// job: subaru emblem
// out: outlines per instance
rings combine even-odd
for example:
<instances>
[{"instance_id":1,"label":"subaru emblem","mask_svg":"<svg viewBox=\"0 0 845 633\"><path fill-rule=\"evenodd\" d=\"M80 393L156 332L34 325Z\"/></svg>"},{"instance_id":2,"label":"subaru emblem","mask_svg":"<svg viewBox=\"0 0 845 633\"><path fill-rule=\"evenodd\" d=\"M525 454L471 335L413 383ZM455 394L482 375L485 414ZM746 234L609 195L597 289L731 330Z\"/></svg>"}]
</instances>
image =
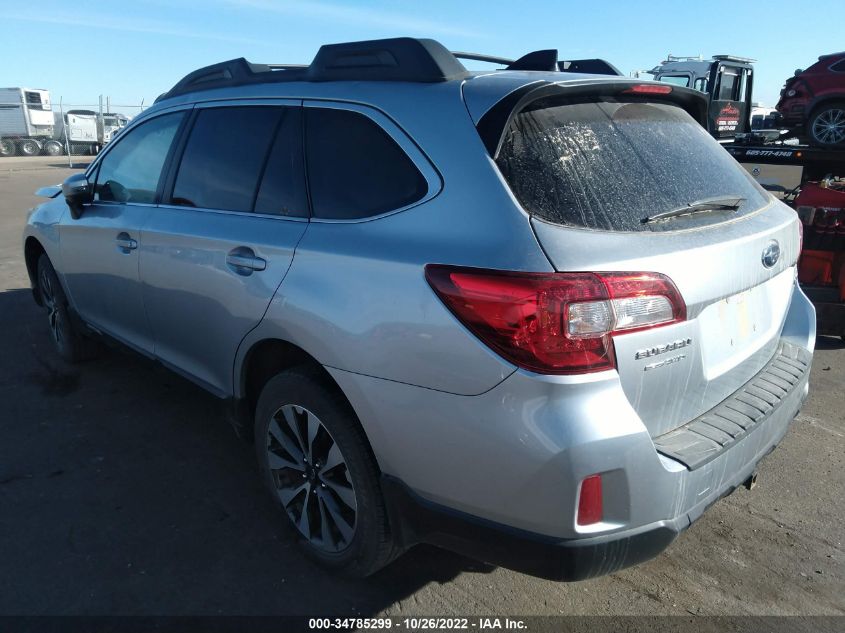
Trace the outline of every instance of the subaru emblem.
<instances>
[{"instance_id":1,"label":"subaru emblem","mask_svg":"<svg viewBox=\"0 0 845 633\"><path fill-rule=\"evenodd\" d=\"M780 248L779 243L775 240L771 240L764 249L762 253L762 263L767 268L771 268L776 264L779 259L780 253Z\"/></svg>"}]
</instances>

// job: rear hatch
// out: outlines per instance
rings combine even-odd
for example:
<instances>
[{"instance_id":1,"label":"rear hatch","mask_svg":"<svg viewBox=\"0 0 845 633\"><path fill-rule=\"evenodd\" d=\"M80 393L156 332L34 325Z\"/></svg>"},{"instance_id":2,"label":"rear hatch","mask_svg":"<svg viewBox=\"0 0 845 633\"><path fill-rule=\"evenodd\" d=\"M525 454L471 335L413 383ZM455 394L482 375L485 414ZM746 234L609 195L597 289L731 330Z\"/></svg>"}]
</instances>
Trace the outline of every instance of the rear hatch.
<instances>
[{"instance_id":1,"label":"rear hatch","mask_svg":"<svg viewBox=\"0 0 845 633\"><path fill-rule=\"evenodd\" d=\"M557 271L654 272L670 277L686 303L685 321L612 336L620 382L630 402L654 437L667 432L710 410L754 376L775 353L792 294L799 246L798 221L793 211L767 194L686 110L673 104L669 95L630 95L630 89L616 97L584 94L569 98L566 91L518 107L505 123L494 157L501 173L532 222L538 241Z\"/></svg>"}]
</instances>

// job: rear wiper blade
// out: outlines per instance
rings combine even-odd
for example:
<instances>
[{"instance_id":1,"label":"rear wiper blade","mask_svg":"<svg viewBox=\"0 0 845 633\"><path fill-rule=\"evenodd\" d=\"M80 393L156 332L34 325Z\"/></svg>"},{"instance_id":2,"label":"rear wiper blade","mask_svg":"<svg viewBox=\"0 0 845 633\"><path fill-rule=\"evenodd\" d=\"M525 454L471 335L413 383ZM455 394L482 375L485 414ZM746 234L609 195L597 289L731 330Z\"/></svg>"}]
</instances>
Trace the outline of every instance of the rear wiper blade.
<instances>
[{"instance_id":1,"label":"rear wiper blade","mask_svg":"<svg viewBox=\"0 0 845 633\"><path fill-rule=\"evenodd\" d=\"M704 212L717 211L736 211L746 199L739 196L728 196L726 197L709 198L690 203L684 206L673 209L650 216L641 219L641 223L645 224Z\"/></svg>"}]
</instances>

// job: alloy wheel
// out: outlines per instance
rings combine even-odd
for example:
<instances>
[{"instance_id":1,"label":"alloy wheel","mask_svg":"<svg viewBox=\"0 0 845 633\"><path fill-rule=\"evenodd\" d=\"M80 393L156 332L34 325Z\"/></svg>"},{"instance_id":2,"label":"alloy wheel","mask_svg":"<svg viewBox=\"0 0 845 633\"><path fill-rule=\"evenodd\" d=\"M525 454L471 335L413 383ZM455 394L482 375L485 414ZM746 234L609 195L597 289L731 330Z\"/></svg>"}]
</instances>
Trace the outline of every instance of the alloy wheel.
<instances>
[{"instance_id":1,"label":"alloy wheel","mask_svg":"<svg viewBox=\"0 0 845 633\"><path fill-rule=\"evenodd\" d=\"M63 320L63 315L56 297L55 291L51 277L46 269L41 271L40 286L41 294L43 302L48 311L48 320L52 337L57 345L61 345L63 338L62 330Z\"/></svg>"},{"instance_id":2,"label":"alloy wheel","mask_svg":"<svg viewBox=\"0 0 845 633\"><path fill-rule=\"evenodd\" d=\"M831 108L820 113L814 120L812 126L812 133L814 138L819 142L828 145L835 145L845 141L845 110L838 108Z\"/></svg>"},{"instance_id":3,"label":"alloy wheel","mask_svg":"<svg viewBox=\"0 0 845 633\"><path fill-rule=\"evenodd\" d=\"M318 417L306 408L295 405L285 405L276 411L270 421L266 441L268 462L280 502L298 531L315 548L330 553L340 552L350 545L355 533L357 510L357 500L347 464L337 443Z\"/></svg>"}]
</instances>

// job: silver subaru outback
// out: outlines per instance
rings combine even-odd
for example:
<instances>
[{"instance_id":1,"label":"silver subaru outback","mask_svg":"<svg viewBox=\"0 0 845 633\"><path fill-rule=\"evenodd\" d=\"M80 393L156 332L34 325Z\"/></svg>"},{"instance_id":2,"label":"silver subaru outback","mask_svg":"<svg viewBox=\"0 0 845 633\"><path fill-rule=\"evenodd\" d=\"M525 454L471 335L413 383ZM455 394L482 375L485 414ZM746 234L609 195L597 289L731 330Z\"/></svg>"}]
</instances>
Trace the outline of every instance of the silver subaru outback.
<instances>
[{"instance_id":1,"label":"silver subaru outback","mask_svg":"<svg viewBox=\"0 0 845 633\"><path fill-rule=\"evenodd\" d=\"M359 575L372 574L414 543L427 542L553 580L575 580L605 574L656 556L714 502L754 476L759 461L780 442L807 394L815 330L815 312L795 281L801 228L795 213L762 190L705 131L706 101L693 90L625 78L602 60L558 61L556 51L538 51L515 61L449 52L435 41L401 38L323 46L309 67L226 62L192 72L142 114L81 173L41 193L52 198L31 212L24 236L25 257L36 301L46 308L58 353L70 362L88 358L102 337L119 342L187 377L221 399L239 435L253 439L262 476L292 535L322 565ZM489 72L467 72L458 57L485 59L507 67Z\"/></svg>"}]
</instances>

